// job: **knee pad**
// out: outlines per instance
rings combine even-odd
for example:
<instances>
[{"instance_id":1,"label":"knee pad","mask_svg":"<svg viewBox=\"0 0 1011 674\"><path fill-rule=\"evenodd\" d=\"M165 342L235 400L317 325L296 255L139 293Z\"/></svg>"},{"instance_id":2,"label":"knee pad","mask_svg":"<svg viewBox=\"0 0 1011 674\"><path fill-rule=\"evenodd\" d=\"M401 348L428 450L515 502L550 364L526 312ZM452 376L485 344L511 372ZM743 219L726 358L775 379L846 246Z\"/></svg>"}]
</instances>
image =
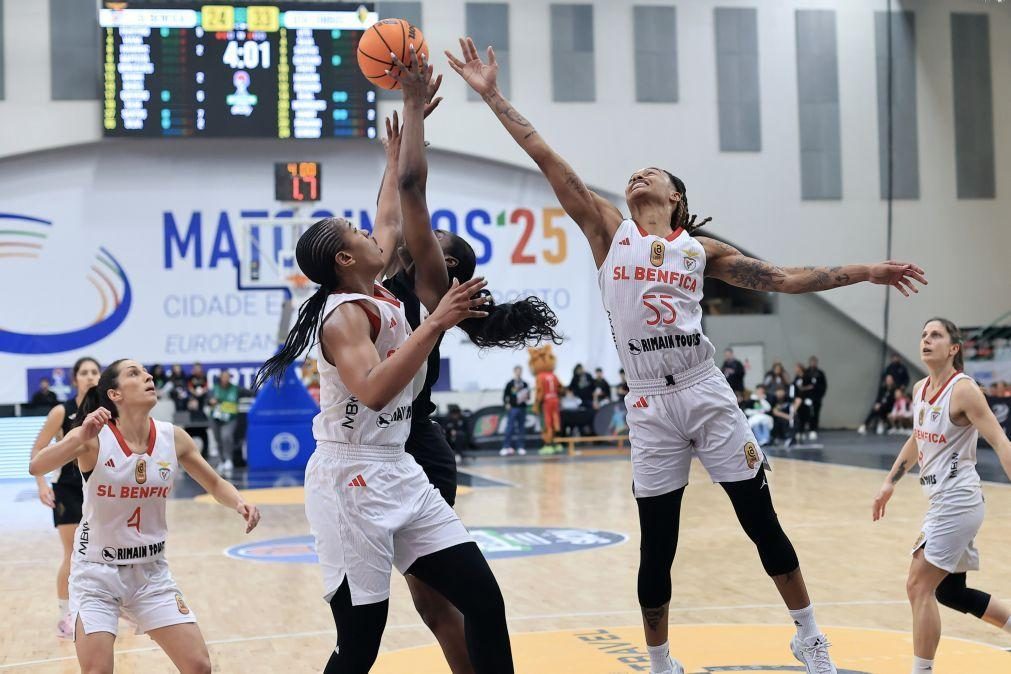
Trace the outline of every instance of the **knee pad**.
<instances>
[{"instance_id":1,"label":"knee pad","mask_svg":"<svg viewBox=\"0 0 1011 674\"><path fill-rule=\"evenodd\" d=\"M641 562L638 574L637 589L639 604L645 608L658 608L669 602L672 595L672 587L669 565L665 567L656 566L648 566Z\"/></svg>"},{"instance_id":2,"label":"knee pad","mask_svg":"<svg viewBox=\"0 0 1011 674\"><path fill-rule=\"evenodd\" d=\"M782 575L796 570L800 563L792 545L781 526L773 506L764 470L760 469L754 478L745 481L722 484L731 500L739 520L746 533L756 546L766 573L771 576Z\"/></svg>"},{"instance_id":3,"label":"knee pad","mask_svg":"<svg viewBox=\"0 0 1011 674\"><path fill-rule=\"evenodd\" d=\"M981 591L966 587L966 573L948 575L938 586L935 592L935 596L939 603L954 610L981 618L985 613L992 596Z\"/></svg>"}]
</instances>

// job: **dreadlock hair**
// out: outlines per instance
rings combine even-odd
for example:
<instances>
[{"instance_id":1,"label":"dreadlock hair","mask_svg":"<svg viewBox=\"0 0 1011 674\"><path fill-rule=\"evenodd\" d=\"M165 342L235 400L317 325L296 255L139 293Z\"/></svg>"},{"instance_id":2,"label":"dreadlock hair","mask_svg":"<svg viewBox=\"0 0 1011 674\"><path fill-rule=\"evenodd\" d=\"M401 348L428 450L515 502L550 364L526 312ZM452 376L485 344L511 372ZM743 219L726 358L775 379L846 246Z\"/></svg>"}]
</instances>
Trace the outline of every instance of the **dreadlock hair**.
<instances>
[{"instance_id":1,"label":"dreadlock hair","mask_svg":"<svg viewBox=\"0 0 1011 674\"><path fill-rule=\"evenodd\" d=\"M317 341L321 317L328 295L338 288L340 280L336 270L334 257L344 248L343 232L347 223L343 218L325 218L313 224L300 236L296 245L296 259L299 269L319 288L300 306L296 321L279 351L265 362L258 371L253 385L254 391L272 378L279 385L289 365Z\"/></svg>"},{"instance_id":2,"label":"dreadlock hair","mask_svg":"<svg viewBox=\"0 0 1011 674\"><path fill-rule=\"evenodd\" d=\"M940 323L948 334L952 344L960 347L954 356L953 363L954 368L960 372L964 370L963 343L963 336L961 331L953 322L948 319L940 317L934 317L929 319L924 323L924 327L931 322L935 321Z\"/></svg>"},{"instance_id":3,"label":"dreadlock hair","mask_svg":"<svg viewBox=\"0 0 1011 674\"><path fill-rule=\"evenodd\" d=\"M675 190L682 195L672 215L670 225L673 232L679 227L683 228L687 232L691 234L712 220L712 217L707 217L700 222L696 223L697 214L689 214L686 187L683 181L668 171L664 170Z\"/></svg>"},{"instance_id":4,"label":"dreadlock hair","mask_svg":"<svg viewBox=\"0 0 1011 674\"><path fill-rule=\"evenodd\" d=\"M475 296L489 296L489 303L481 308L488 313L487 317L466 319L457 326L465 332L472 343L481 348L511 348L516 349L548 340L561 345L562 337L554 330L558 323L558 318L547 304L534 295L512 303L496 304L491 301L491 293L485 288ZM476 256L473 249L467 241L459 236L443 230L436 230L440 238L450 241L445 254L456 259L457 265L447 268L450 280L457 279L462 283L472 279L476 268Z\"/></svg>"},{"instance_id":5,"label":"dreadlock hair","mask_svg":"<svg viewBox=\"0 0 1011 674\"><path fill-rule=\"evenodd\" d=\"M100 408L106 408L110 413L112 419L118 419L118 411L116 405L108 396L109 390L117 387L121 364L128 359L120 359L113 362L102 371L97 385L91 387L85 394L80 405L72 426L74 428L81 426L88 415ZM80 366L75 363L75 371ZM80 359L86 361L94 359Z\"/></svg>"}]
</instances>

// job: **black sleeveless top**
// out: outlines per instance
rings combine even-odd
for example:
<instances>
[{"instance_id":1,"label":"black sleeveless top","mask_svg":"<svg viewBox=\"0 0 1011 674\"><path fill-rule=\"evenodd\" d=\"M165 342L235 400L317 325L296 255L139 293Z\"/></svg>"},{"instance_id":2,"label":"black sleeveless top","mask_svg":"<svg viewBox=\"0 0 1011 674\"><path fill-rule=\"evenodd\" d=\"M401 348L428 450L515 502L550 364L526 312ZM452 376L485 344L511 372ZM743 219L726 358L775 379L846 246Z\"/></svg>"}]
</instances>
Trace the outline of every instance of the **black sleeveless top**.
<instances>
[{"instance_id":1,"label":"black sleeveless top","mask_svg":"<svg viewBox=\"0 0 1011 674\"><path fill-rule=\"evenodd\" d=\"M383 281L383 285L403 304L406 317L412 330L417 329L421 322L421 302L415 293L415 287L414 280L402 270L395 275ZM440 347L443 335L440 336L428 357L427 366L427 372L423 388L413 402L412 419L419 421L427 419L437 409L431 400L431 389L438 380L440 373Z\"/></svg>"},{"instance_id":2,"label":"black sleeveless top","mask_svg":"<svg viewBox=\"0 0 1011 674\"><path fill-rule=\"evenodd\" d=\"M60 485L81 487L83 485L82 476L76 460L68 463L63 466L55 483ZM76 398L71 398L62 404L65 414L61 429L64 436L72 429L78 409Z\"/></svg>"}]
</instances>

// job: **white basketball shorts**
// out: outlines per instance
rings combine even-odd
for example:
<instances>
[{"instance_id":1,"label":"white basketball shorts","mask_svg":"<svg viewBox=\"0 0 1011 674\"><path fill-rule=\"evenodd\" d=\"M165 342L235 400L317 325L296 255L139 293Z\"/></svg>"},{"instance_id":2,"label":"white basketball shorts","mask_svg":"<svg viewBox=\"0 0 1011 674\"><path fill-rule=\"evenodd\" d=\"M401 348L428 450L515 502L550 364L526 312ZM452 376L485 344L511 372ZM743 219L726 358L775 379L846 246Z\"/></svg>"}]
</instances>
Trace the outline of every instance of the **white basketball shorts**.
<instances>
[{"instance_id":1,"label":"white basketball shorts","mask_svg":"<svg viewBox=\"0 0 1011 674\"><path fill-rule=\"evenodd\" d=\"M981 500L978 504L969 506L956 506L945 504L932 504L925 517L920 534L912 550L913 555L918 549L923 548L926 561L936 567L951 573L961 573L980 569L979 551L974 547L974 539L981 527L985 512L985 505Z\"/></svg>"},{"instance_id":2,"label":"white basketball shorts","mask_svg":"<svg viewBox=\"0 0 1011 674\"><path fill-rule=\"evenodd\" d=\"M633 471L633 493L635 497L659 496L684 487L688 482L691 458L697 455L713 482L737 482L755 477L766 459L731 388L722 374L710 360L702 365L674 377L674 384L663 390L653 387L644 392L637 392L634 387L625 397Z\"/></svg>"},{"instance_id":3,"label":"white basketball shorts","mask_svg":"<svg viewBox=\"0 0 1011 674\"><path fill-rule=\"evenodd\" d=\"M75 625L79 616L85 633L106 632L116 635L121 611L137 624L137 634L172 625L197 622L194 613L187 605L164 560L136 564L120 565L75 560L71 563L69 607Z\"/></svg>"},{"instance_id":4,"label":"white basketball shorts","mask_svg":"<svg viewBox=\"0 0 1011 674\"><path fill-rule=\"evenodd\" d=\"M455 513L429 481L415 459L401 449L353 447L320 441L306 468L305 489L305 508L323 573L325 600L329 601L347 577L353 606L388 600L393 565L403 574L420 557L473 540Z\"/></svg>"}]
</instances>

